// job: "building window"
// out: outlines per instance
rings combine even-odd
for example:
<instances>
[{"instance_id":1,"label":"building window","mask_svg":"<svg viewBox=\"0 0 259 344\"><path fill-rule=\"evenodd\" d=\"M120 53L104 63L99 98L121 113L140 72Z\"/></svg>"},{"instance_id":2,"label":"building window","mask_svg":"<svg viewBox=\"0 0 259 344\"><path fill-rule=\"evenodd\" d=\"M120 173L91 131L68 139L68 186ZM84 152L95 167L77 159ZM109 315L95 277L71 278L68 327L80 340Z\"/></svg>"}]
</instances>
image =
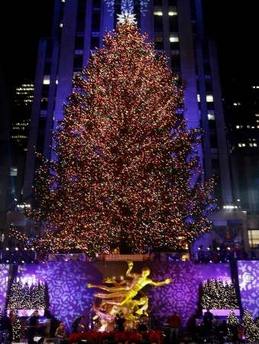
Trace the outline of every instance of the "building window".
<instances>
[{"instance_id":1,"label":"building window","mask_svg":"<svg viewBox=\"0 0 259 344\"><path fill-rule=\"evenodd\" d=\"M95 32L99 32L100 30L100 11L98 10L99 11L94 11L92 17L92 31Z\"/></svg>"},{"instance_id":2,"label":"building window","mask_svg":"<svg viewBox=\"0 0 259 344\"><path fill-rule=\"evenodd\" d=\"M83 55L75 55L74 58L74 71L76 72L81 71L81 70L83 66Z\"/></svg>"},{"instance_id":3,"label":"building window","mask_svg":"<svg viewBox=\"0 0 259 344\"><path fill-rule=\"evenodd\" d=\"M48 97L49 89L49 85L43 84L42 91L42 97Z\"/></svg>"},{"instance_id":4,"label":"building window","mask_svg":"<svg viewBox=\"0 0 259 344\"><path fill-rule=\"evenodd\" d=\"M206 102L213 102L214 100L213 95L206 95Z\"/></svg>"},{"instance_id":5,"label":"building window","mask_svg":"<svg viewBox=\"0 0 259 344\"><path fill-rule=\"evenodd\" d=\"M49 85L50 83L50 76L48 75L44 75L43 82L44 85Z\"/></svg>"},{"instance_id":6,"label":"building window","mask_svg":"<svg viewBox=\"0 0 259 344\"><path fill-rule=\"evenodd\" d=\"M84 32L85 26L85 17L86 5L86 1L84 0L79 0L78 3L78 7L77 12L78 10L77 19L77 26L76 31L79 32Z\"/></svg>"},{"instance_id":7,"label":"building window","mask_svg":"<svg viewBox=\"0 0 259 344\"><path fill-rule=\"evenodd\" d=\"M41 100L41 108L42 110L46 110L48 105L48 98L47 97L43 97Z\"/></svg>"},{"instance_id":8,"label":"building window","mask_svg":"<svg viewBox=\"0 0 259 344\"><path fill-rule=\"evenodd\" d=\"M81 49L76 49L75 51L75 55L82 55L83 54L83 50Z\"/></svg>"},{"instance_id":9,"label":"building window","mask_svg":"<svg viewBox=\"0 0 259 344\"><path fill-rule=\"evenodd\" d=\"M208 120L215 120L215 115L213 111L212 111L208 113Z\"/></svg>"},{"instance_id":10,"label":"building window","mask_svg":"<svg viewBox=\"0 0 259 344\"><path fill-rule=\"evenodd\" d=\"M248 232L249 244L251 248L259 248L259 230L257 229L251 229L253 230L248 230Z\"/></svg>"},{"instance_id":11,"label":"building window","mask_svg":"<svg viewBox=\"0 0 259 344\"><path fill-rule=\"evenodd\" d=\"M13 177L17 177L18 173L18 169L15 167L11 167L10 170L10 176Z\"/></svg>"},{"instance_id":12,"label":"building window","mask_svg":"<svg viewBox=\"0 0 259 344\"><path fill-rule=\"evenodd\" d=\"M171 43L175 43L179 42L179 37L177 33L171 33L169 38L169 42Z\"/></svg>"},{"instance_id":13,"label":"building window","mask_svg":"<svg viewBox=\"0 0 259 344\"><path fill-rule=\"evenodd\" d=\"M43 152L44 146L45 132L46 122L46 118L40 118L39 124L37 144L37 151L41 153Z\"/></svg>"},{"instance_id":14,"label":"building window","mask_svg":"<svg viewBox=\"0 0 259 344\"><path fill-rule=\"evenodd\" d=\"M178 32L178 19L176 9L171 9L171 11L170 9L168 13L169 19L169 31L172 32Z\"/></svg>"},{"instance_id":15,"label":"building window","mask_svg":"<svg viewBox=\"0 0 259 344\"><path fill-rule=\"evenodd\" d=\"M162 32L163 30L163 18L162 16L154 15L154 31L157 32Z\"/></svg>"},{"instance_id":16,"label":"building window","mask_svg":"<svg viewBox=\"0 0 259 344\"><path fill-rule=\"evenodd\" d=\"M91 49L94 49L99 47L99 37L91 37Z\"/></svg>"},{"instance_id":17,"label":"building window","mask_svg":"<svg viewBox=\"0 0 259 344\"><path fill-rule=\"evenodd\" d=\"M154 16L163 16L163 14L162 10L157 10L153 12Z\"/></svg>"},{"instance_id":18,"label":"building window","mask_svg":"<svg viewBox=\"0 0 259 344\"><path fill-rule=\"evenodd\" d=\"M217 137L216 132L211 131L210 136L211 149L212 148L217 148L218 146L217 141Z\"/></svg>"},{"instance_id":19,"label":"building window","mask_svg":"<svg viewBox=\"0 0 259 344\"><path fill-rule=\"evenodd\" d=\"M84 37L82 36L76 36L75 41L75 49L78 50L83 49L84 45Z\"/></svg>"},{"instance_id":20,"label":"building window","mask_svg":"<svg viewBox=\"0 0 259 344\"><path fill-rule=\"evenodd\" d=\"M162 50L164 49L163 38L162 36L159 36L155 38L155 49L158 50Z\"/></svg>"},{"instance_id":21,"label":"building window","mask_svg":"<svg viewBox=\"0 0 259 344\"><path fill-rule=\"evenodd\" d=\"M177 16L178 13L177 12L176 7L171 7L170 9L169 7L168 16Z\"/></svg>"},{"instance_id":22,"label":"building window","mask_svg":"<svg viewBox=\"0 0 259 344\"><path fill-rule=\"evenodd\" d=\"M173 55L171 61L171 65L173 72L178 73L176 74L180 73L181 69L181 65L180 56L179 54L177 55Z\"/></svg>"}]
</instances>

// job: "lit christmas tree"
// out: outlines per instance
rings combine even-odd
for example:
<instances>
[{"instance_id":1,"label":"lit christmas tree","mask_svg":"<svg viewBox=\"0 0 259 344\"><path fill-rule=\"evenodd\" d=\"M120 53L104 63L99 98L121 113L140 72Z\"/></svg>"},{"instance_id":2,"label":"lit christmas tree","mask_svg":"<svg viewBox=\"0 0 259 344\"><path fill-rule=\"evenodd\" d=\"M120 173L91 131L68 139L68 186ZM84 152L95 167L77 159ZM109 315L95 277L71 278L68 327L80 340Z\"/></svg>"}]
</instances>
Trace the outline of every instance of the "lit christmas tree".
<instances>
[{"instance_id":1,"label":"lit christmas tree","mask_svg":"<svg viewBox=\"0 0 259 344\"><path fill-rule=\"evenodd\" d=\"M243 317L243 319L242 324L245 329L245 336L248 343L258 343L259 341L259 328L257 324L254 320L251 314L247 311L245 311Z\"/></svg>"},{"instance_id":2,"label":"lit christmas tree","mask_svg":"<svg viewBox=\"0 0 259 344\"><path fill-rule=\"evenodd\" d=\"M234 313L235 312L230 312L228 318L227 317L228 334L229 340L232 340L235 336L236 332L237 334L237 329L239 325L239 320Z\"/></svg>"},{"instance_id":3,"label":"lit christmas tree","mask_svg":"<svg viewBox=\"0 0 259 344\"><path fill-rule=\"evenodd\" d=\"M200 141L200 132L196 130L188 130L182 114L178 110L182 105L182 91L177 85L177 77L168 69L166 57L157 55L152 44L146 42L146 37L140 34L133 20L123 19L118 25L116 31L106 35L103 48L96 51L90 59L88 67L74 79L74 90L65 107L64 119L55 135L55 152L58 159L54 162L45 161L38 172L38 182L35 189L39 207L32 212L33 218L41 222L46 232L35 241L36 247L54 252L63 252L81 250L89 254L108 253L126 243L131 252L146 252L153 249L177 249L186 248L198 235L209 230L211 224L207 216L214 206L211 197L213 186L211 182L206 183L202 182L196 149Z\"/></svg>"},{"instance_id":4,"label":"lit christmas tree","mask_svg":"<svg viewBox=\"0 0 259 344\"><path fill-rule=\"evenodd\" d=\"M239 307L237 299L234 285L231 283L225 283L220 280L213 280L213 279L205 282L202 287L201 303L203 309L238 309Z\"/></svg>"}]
</instances>

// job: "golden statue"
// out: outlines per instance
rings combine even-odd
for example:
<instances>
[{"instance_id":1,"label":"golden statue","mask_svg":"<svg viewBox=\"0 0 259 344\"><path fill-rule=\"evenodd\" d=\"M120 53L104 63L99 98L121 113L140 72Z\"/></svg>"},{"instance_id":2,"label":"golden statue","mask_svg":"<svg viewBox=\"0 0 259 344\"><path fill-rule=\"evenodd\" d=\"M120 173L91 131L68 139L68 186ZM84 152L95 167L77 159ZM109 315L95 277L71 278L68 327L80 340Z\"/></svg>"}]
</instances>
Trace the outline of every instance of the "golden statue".
<instances>
[{"instance_id":1,"label":"golden statue","mask_svg":"<svg viewBox=\"0 0 259 344\"><path fill-rule=\"evenodd\" d=\"M94 294L95 298L100 299L101 303L97 306L96 303L93 308L96 318L98 318L100 322L99 331L109 331L114 329L114 322L116 314L121 313L125 319L125 328L128 329L136 328L140 317L143 316L148 316L148 296L145 295L136 300L136 298L141 291L145 286L150 285L157 287L170 284L172 279L168 278L163 281L156 282L149 278L150 273L150 269L146 267L142 269L141 273L132 273L133 266L133 262L128 262L128 269L126 272L125 277L122 276L119 281L115 277L109 278L111 277L106 278L103 285L99 285L87 284L88 288L96 288L106 292L98 292Z\"/></svg>"}]
</instances>

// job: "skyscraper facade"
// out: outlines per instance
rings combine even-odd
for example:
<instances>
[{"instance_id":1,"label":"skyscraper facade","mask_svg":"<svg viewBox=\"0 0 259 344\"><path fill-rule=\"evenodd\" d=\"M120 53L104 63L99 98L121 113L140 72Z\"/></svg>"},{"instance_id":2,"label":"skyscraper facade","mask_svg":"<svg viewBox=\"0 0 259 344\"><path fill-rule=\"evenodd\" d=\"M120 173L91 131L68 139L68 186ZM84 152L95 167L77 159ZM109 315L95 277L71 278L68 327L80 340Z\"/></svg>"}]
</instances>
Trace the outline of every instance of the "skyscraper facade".
<instances>
[{"instance_id":1,"label":"skyscraper facade","mask_svg":"<svg viewBox=\"0 0 259 344\"><path fill-rule=\"evenodd\" d=\"M214 175L218 186L216 192L220 207L232 205L233 201L230 174L228 148L226 138L216 47L214 43L207 38L204 30L202 4L201 0L168 0L138 1L130 1L133 6L140 30L148 35L150 41L154 42L155 47L158 52L164 51L168 58L168 62L173 71L178 74L184 85L184 114L189 128L202 128L204 134L200 153L205 179ZM37 67L35 81L35 94L32 109L32 115L27 158L24 188L24 200L30 200L32 193L32 185L37 164L34 153L35 149L44 154L48 158L53 158L52 141L52 132L63 118L63 109L67 97L72 92L72 77L86 65L93 50L102 46L102 40L105 32L113 30L116 25L116 15L121 12L124 1L76 0L55 0L51 38L41 40L39 46Z\"/></svg>"},{"instance_id":2,"label":"skyscraper facade","mask_svg":"<svg viewBox=\"0 0 259 344\"><path fill-rule=\"evenodd\" d=\"M236 79L231 82L231 95L225 98L226 110L228 113L228 120L230 129L231 159L233 186L233 193L235 198L242 209L247 212L247 224L249 244L252 249L259 251L259 105L258 98L259 86L258 79L252 80L251 78L250 82L237 83Z\"/></svg>"},{"instance_id":3,"label":"skyscraper facade","mask_svg":"<svg viewBox=\"0 0 259 344\"><path fill-rule=\"evenodd\" d=\"M12 197L14 201L14 204L21 201L23 190L24 170L27 151L28 141L28 132L30 121L34 89L34 86L31 82L27 81L16 86L15 91L14 98L12 104L12 108L11 131L10 135L11 141L11 169L10 173L12 188Z\"/></svg>"},{"instance_id":4,"label":"skyscraper facade","mask_svg":"<svg viewBox=\"0 0 259 344\"><path fill-rule=\"evenodd\" d=\"M0 68L0 112L1 116L0 125L0 233L1 237L6 226L6 214L9 208L10 204L11 185L10 181L10 177L11 159L10 160L11 153L9 129L10 129L10 111L8 101L8 95L5 76ZM0 244L2 240L0 237Z\"/></svg>"}]
</instances>

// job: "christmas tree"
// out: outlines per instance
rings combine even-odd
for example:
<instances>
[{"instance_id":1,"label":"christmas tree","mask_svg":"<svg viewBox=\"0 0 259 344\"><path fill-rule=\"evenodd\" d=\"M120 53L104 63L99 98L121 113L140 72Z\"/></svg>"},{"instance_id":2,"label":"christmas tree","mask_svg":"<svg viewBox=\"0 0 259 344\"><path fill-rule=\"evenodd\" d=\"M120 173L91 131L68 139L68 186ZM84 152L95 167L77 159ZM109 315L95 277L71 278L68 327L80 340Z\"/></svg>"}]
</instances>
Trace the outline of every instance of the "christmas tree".
<instances>
[{"instance_id":1,"label":"christmas tree","mask_svg":"<svg viewBox=\"0 0 259 344\"><path fill-rule=\"evenodd\" d=\"M186 248L196 237L210 228L210 222L207 216L212 207L211 193L213 187L211 182L203 183L196 150L200 142L200 132L196 130L188 130L182 114L178 110L182 105L182 91L177 85L177 77L168 69L166 57L157 55L152 44L146 42L146 37L140 34L135 24L126 19L121 21L115 31L106 35L103 47L92 54L87 68L75 78L73 91L64 109L64 118L55 134L55 145L56 161L44 161L38 172L38 182L35 189L39 207L32 212L33 218L41 222L45 232L36 242L36 246L55 252L82 250L90 254L110 252L126 243L130 252L145 252L151 249L173 249Z\"/></svg>"},{"instance_id":2,"label":"christmas tree","mask_svg":"<svg viewBox=\"0 0 259 344\"><path fill-rule=\"evenodd\" d=\"M243 315L242 324L245 329L245 336L248 343L258 343L259 341L259 327L255 321L254 320L251 314L247 311L245 311Z\"/></svg>"},{"instance_id":3,"label":"christmas tree","mask_svg":"<svg viewBox=\"0 0 259 344\"><path fill-rule=\"evenodd\" d=\"M234 285L231 283L225 283L220 280L214 280L212 279L205 282L202 287L201 303L203 309L235 309L239 308Z\"/></svg>"}]
</instances>

